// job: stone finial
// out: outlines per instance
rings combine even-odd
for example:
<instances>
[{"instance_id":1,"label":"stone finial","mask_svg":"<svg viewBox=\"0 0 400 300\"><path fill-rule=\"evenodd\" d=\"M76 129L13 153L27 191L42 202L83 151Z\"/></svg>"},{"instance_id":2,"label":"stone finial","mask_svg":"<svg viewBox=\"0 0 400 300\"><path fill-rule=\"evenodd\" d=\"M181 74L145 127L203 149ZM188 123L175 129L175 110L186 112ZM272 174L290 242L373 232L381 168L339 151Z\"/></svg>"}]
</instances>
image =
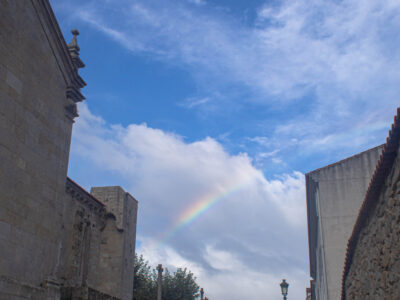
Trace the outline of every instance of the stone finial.
<instances>
[{"instance_id":1,"label":"stone finial","mask_svg":"<svg viewBox=\"0 0 400 300\"><path fill-rule=\"evenodd\" d=\"M71 41L68 45L68 49L70 53L71 57L76 68L83 68L85 65L82 61L79 56L80 47L78 46L77 39L78 34L79 36L79 32L77 29L73 29L71 32L73 35L73 37Z\"/></svg>"},{"instance_id":2,"label":"stone finial","mask_svg":"<svg viewBox=\"0 0 400 300\"><path fill-rule=\"evenodd\" d=\"M73 67L72 74L73 78L67 88L66 94L68 103L65 106L66 112L66 116L72 121L78 116L76 103L84 100L85 98L80 91L86 84L83 79L79 76L78 71L81 68L85 67L85 65L79 56L80 47L78 46L77 39L79 32L77 29L74 29L70 32L74 35L71 41L68 45L66 45L71 61L67 59L68 67Z\"/></svg>"},{"instance_id":3,"label":"stone finial","mask_svg":"<svg viewBox=\"0 0 400 300\"><path fill-rule=\"evenodd\" d=\"M77 43L77 36L79 35L79 31L77 29L73 29L74 30L71 30L72 35L73 33L73 37L71 41L68 45L68 48L71 50L75 50L79 51L80 49Z\"/></svg>"}]
</instances>

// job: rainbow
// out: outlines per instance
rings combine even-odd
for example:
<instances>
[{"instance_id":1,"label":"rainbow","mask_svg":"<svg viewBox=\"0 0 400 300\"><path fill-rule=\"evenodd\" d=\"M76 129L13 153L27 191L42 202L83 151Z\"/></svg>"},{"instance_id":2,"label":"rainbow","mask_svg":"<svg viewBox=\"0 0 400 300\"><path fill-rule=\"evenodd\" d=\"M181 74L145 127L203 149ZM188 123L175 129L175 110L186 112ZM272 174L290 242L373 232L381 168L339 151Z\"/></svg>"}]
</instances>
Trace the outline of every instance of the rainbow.
<instances>
[{"instance_id":1,"label":"rainbow","mask_svg":"<svg viewBox=\"0 0 400 300\"><path fill-rule=\"evenodd\" d=\"M235 181L234 183L229 184L225 184L224 187L220 186L216 186L212 191L205 194L195 200L184 210L180 214L176 220L162 235L158 237L151 248L157 248L164 244L184 228L188 226L192 223L198 218L213 207L218 203L239 191L249 184L249 182L255 177L249 177L245 180L241 180L240 182Z\"/></svg>"}]
</instances>

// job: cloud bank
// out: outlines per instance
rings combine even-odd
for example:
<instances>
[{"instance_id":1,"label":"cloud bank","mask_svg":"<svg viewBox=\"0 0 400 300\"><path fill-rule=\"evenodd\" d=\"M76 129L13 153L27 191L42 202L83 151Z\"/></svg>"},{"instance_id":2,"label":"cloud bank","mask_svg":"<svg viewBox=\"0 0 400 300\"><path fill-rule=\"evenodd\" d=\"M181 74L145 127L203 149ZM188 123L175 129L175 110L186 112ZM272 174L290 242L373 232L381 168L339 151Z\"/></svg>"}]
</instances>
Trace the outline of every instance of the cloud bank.
<instances>
[{"instance_id":1,"label":"cloud bank","mask_svg":"<svg viewBox=\"0 0 400 300\"><path fill-rule=\"evenodd\" d=\"M149 127L145 124L131 124L125 127L108 123L91 113L84 103L80 108L80 116L74 129L72 155L85 159L88 169L101 167L104 172L117 173L124 178L126 190L130 191L139 201L138 239L141 245L138 250L153 262L175 267L186 266L196 273L200 283L208 292L209 297L215 299L265 299L265 294L279 296L279 283L282 276L290 278L294 290L302 296L307 280L306 216L305 205L304 176L297 171L268 181L260 171L254 167L251 160L246 154L230 155L216 140L209 138L189 143L178 135ZM188 209L200 200L214 201L212 206L197 214L188 225L175 224Z\"/></svg>"}]
</instances>

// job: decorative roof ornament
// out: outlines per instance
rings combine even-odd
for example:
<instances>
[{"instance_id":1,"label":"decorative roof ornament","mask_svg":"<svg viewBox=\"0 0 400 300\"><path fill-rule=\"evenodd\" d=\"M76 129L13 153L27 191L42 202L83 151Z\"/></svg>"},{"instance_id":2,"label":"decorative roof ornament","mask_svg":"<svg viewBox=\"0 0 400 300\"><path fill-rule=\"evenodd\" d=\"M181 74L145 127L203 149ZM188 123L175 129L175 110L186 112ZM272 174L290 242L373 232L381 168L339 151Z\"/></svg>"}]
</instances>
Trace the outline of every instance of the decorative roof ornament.
<instances>
[{"instance_id":1,"label":"decorative roof ornament","mask_svg":"<svg viewBox=\"0 0 400 300\"><path fill-rule=\"evenodd\" d=\"M71 41L68 45L68 49L71 57L75 66L77 69L85 67L85 65L82 61L79 56L80 47L78 46L77 39L78 34L79 36L79 32L77 29L73 29L71 32L73 35L73 37Z\"/></svg>"},{"instance_id":2,"label":"decorative roof ornament","mask_svg":"<svg viewBox=\"0 0 400 300\"><path fill-rule=\"evenodd\" d=\"M78 116L78 112L76 103L84 100L86 98L81 94L80 89L84 87L86 84L82 78L78 74L79 69L85 67L85 65L82 61L79 56L80 47L78 46L77 39L78 34L79 36L79 31L76 29L74 29L70 32L74 35L71 41L67 46L68 51L72 61L74 69L73 74L74 72L74 77L67 87L66 95L67 97L68 103L65 107L67 112L67 117L73 121L74 118Z\"/></svg>"}]
</instances>

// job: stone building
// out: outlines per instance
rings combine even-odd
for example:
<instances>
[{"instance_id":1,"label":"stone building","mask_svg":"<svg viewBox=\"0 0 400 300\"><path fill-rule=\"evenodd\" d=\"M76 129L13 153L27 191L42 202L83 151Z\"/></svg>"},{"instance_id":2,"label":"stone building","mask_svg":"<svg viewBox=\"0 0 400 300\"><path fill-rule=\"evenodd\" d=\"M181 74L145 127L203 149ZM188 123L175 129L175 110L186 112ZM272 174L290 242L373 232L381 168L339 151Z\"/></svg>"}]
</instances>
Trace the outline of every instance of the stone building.
<instances>
[{"instance_id":1,"label":"stone building","mask_svg":"<svg viewBox=\"0 0 400 300\"><path fill-rule=\"evenodd\" d=\"M0 0L0 205L0 300L45 299L132 299L137 207L137 201L120 187L93 187L90 194L67 177L67 173L72 127L77 114L76 103L85 99L79 90L86 85L77 71L85 65L80 58L75 30L71 44L66 44L48 0Z\"/></svg>"},{"instance_id":2,"label":"stone building","mask_svg":"<svg viewBox=\"0 0 400 300\"><path fill-rule=\"evenodd\" d=\"M312 300L312 297L311 288L306 288L306 300Z\"/></svg>"},{"instance_id":3,"label":"stone building","mask_svg":"<svg viewBox=\"0 0 400 300\"><path fill-rule=\"evenodd\" d=\"M363 299L375 299L396 300L400 298L400 158L399 154L400 148L400 110L399 108L375 171L371 180L348 243L342 282L342 300Z\"/></svg>"},{"instance_id":4,"label":"stone building","mask_svg":"<svg viewBox=\"0 0 400 300\"><path fill-rule=\"evenodd\" d=\"M382 145L346 159L306 174L306 189L308 224L309 251L311 283L311 291L312 299L325 300L335 300L340 299L341 281L347 242L357 217L359 209L382 150Z\"/></svg>"}]
</instances>

